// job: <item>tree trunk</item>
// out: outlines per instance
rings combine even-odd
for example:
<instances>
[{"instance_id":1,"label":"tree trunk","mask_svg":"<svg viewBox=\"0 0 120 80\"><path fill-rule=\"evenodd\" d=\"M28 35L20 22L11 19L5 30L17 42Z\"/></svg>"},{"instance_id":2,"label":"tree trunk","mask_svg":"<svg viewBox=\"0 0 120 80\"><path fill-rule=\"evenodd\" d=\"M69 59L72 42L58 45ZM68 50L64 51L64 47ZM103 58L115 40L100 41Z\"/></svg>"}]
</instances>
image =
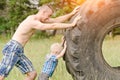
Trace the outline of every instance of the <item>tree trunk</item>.
<instances>
[{"instance_id":1,"label":"tree trunk","mask_svg":"<svg viewBox=\"0 0 120 80\"><path fill-rule=\"evenodd\" d=\"M87 0L81 7L81 8L78 14L81 14L82 18L82 19L78 21L78 23L75 28L68 29L65 35L66 37L67 45L67 49L66 53L64 57L66 64L67 69L68 71L72 76L74 80L120 80L120 70L118 69L113 68L109 65L107 63L103 57L102 52L102 44L105 37L111 30L115 28L119 25L120 27L120 0ZM75 16L71 19L71 21L73 20Z\"/></svg>"}]
</instances>

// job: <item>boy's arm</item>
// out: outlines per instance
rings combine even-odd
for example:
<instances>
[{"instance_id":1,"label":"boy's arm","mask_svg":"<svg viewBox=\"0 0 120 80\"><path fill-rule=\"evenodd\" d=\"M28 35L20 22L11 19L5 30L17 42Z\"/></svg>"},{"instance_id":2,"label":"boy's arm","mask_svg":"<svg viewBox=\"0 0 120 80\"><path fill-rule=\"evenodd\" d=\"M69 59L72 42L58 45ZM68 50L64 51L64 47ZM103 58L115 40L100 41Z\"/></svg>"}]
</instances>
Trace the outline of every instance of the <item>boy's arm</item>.
<instances>
[{"instance_id":1,"label":"boy's arm","mask_svg":"<svg viewBox=\"0 0 120 80\"><path fill-rule=\"evenodd\" d=\"M76 7L71 13L58 17L54 18L50 18L47 20L45 21L48 22L52 23L55 22L64 22L68 20L79 11L80 7L81 6Z\"/></svg>"},{"instance_id":2,"label":"boy's arm","mask_svg":"<svg viewBox=\"0 0 120 80\"><path fill-rule=\"evenodd\" d=\"M46 23L42 23L38 21L36 21L35 25L33 27L34 29L41 30L49 30L62 29L73 27L75 26L77 22L81 17L82 16L77 16L73 21L72 23L52 23L48 24Z\"/></svg>"},{"instance_id":3,"label":"boy's arm","mask_svg":"<svg viewBox=\"0 0 120 80\"><path fill-rule=\"evenodd\" d=\"M61 40L61 44L60 44L63 48L64 46L65 40L65 36L62 36Z\"/></svg>"},{"instance_id":4,"label":"boy's arm","mask_svg":"<svg viewBox=\"0 0 120 80\"><path fill-rule=\"evenodd\" d=\"M67 46L66 47L66 42L65 41L64 46L63 50L59 53L61 54L57 55L56 59L57 57L57 59L62 57L65 53Z\"/></svg>"}]
</instances>

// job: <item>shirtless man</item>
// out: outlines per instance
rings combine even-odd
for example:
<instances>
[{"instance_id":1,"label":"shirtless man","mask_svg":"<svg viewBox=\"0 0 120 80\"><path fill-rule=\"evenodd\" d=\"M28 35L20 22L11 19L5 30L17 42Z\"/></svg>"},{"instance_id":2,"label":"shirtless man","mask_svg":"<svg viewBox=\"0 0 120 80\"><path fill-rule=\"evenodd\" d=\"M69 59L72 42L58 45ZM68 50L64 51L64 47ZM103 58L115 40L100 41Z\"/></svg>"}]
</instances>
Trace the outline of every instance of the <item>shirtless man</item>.
<instances>
[{"instance_id":1,"label":"shirtless man","mask_svg":"<svg viewBox=\"0 0 120 80\"><path fill-rule=\"evenodd\" d=\"M76 13L78 12L79 8L80 7L75 8L72 12L68 14L54 19L50 18L51 14L52 16L53 10L47 5L45 5L41 7L40 8L37 14L28 16L18 27L18 28L14 34L12 38L4 47L3 52L2 50L3 56L3 58L0 65L0 80L4 80L4 78L8 76L9 72L10 72L14 65L19 68L22 73L28 75L25 78L25 80L35 80L35 79L37 75L36 71L35 71L31 62L24 54L24 50L23 49L25 45L33 34L34 34L36 30L43 30L58 29L62 29L71 27L75 26L77 22L81 17L82 16L77 16L72 23L60 23L65 21L67 20L71 17ZM52 22L50 23L43 23L45 22Z\"/></svg>"}]
</instances>

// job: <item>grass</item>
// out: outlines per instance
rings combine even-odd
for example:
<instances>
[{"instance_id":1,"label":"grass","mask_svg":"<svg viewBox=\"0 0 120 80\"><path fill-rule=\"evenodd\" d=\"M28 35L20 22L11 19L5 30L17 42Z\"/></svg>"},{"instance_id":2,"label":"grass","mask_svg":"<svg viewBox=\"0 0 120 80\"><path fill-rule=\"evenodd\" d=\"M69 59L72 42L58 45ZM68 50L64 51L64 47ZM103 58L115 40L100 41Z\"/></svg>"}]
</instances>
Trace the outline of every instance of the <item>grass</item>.
<instances>
[{"instance_id":1,"label":"grass","mask_svg":"<svg viewBox=\"0 0 120 80\"><path fill-rule=\"evenodd\" d=\"M41 39L31 39L26 45L24 51L26 56L30 59L34 66L34 67L38 74L38 76L42 68L43 64L45 60L45 55L49 53L49 48L52 43L56 42L60 42L61 40L61 35L59 36ZM51 79L50 77L50 80L61 80L61 78L64 78L64 80L72 80L71 75L69 75L66 69L65 63L62 58L59 60L59 63ZM24 80L24 78L25 76L21 74L21 73L15 66L12 71L11 71L9 75L5 80ZM1 39L0 42L0 51L2 51L3 46L10 40L5 38L3 39ZM2 55L1 53L0 56L0 60L1 62ZM35 79L37 80L37 78Z\"/></svg>"},{"instance_id":2,"label":"grass","mask_svg":"<svg viewBox=\"0 0 120 80\"><path fill-rule=\"evenodd\" d=\"M120 66L120 36L116 36L113 38L111 38L107 36L103 43L102 52L103 50L103 55L106 61L110 66L115 67Z\"/></svg>"},{"instance_id":3,"label":"grass","mask_svg":"<svg viewBox=\"0 0 120 80\"><path fill-rule=\"evenodd\" d=\"M38 74L40 72L45 59L45 56L48 52L49 54L49 48L52 43L56 42L60 42L61 38L61 36L55 36L55 37L40 39L31 39L26 45L24 51L25 49L25 54L32 62ZM120 64L120 58L119 60L120 54L120 36L116 36L115 38L110 38L108 37L104 40L102 49L104 57L106 61L107 62L112 66L119 66ZM67 71L65 66L65 62L64 62L61 57L61 60L60 58L59 63L56 70L55 71L51 79L50 77L50 80L61 80L61 77L64 80L72 80L71 75L69 75ZM12 71L11 71L9 75L6 79L7 80L23 80L25 76L21 74L21 73L15 66ZM1 52L3 47L9 40L9 38L5 39L7 38L1 38L0 41L0 50ZM0 59L2 58L2 54L0 54ZM37 78L35 79L37 80Z\"/></svg>"}]
</instances>

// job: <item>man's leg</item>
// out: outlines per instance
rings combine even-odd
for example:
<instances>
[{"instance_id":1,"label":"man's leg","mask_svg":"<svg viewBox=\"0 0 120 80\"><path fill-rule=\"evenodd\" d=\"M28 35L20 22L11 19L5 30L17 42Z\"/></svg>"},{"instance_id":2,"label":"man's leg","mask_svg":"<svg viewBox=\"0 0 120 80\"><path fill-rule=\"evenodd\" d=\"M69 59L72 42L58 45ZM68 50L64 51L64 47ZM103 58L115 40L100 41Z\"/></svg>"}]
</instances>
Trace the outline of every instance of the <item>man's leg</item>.
<instances>
[{"instance_id":1,"label":"man's leg","mask_svg":"<svg viewBox=\"0 0 120 80\"><path fill-rule=\"evenodd\" d=\"M35 79L37 75L36 71L34 71L26 73L27 75L25 79L26 80L35 80Z\"/></svg>"},{"instance_id":2,"label":"man's leg","mask_svg":"<svg viewBox=\"0 0 120 80\"><path fill-rule=\"evenodd\" d=\"M5 80L3 79L9 75L9 73L13 67L17 62L18 60L18 56L13 52L9 52L11 53L6 53L3 57L3 58L0 64L0 80Z\"/></svg>"},{"instance_id":3,"label":"man's leg","mask_svg":"<svg viewBox=\"0 0 120 80\"><path fill-rule=\"evenodd\" d=\"M4 76L0 76L0 80L4 80Z\"/></svg>"},{"instance_id":4,"label":"man's leg","mask_svg":"<svg viewBox=\"0 0 120 80\"><path fill-rule=\"evenodd\" d=\"M16 49L16 45L11 39L4 47L2 51L3 55L2 62L1 60L0 67L0 80L4 80L4 78L8 76L10 72L13 68L15 64L16 64L19 59L19 58L16 54L15 47Z\"/></svg>"},{"instance_id":5,"label":"man's leg","mask_svg":"<svg viewBox=\"0 0 120 80\"><path fill-rule=\"evenodd\" d=\"M16 64L16 68L17 66L23 74L26 74L25 80L35 80L35 79L37 75L36 71L35 71L31 62L24 54L22 55L21 55L19 60Z\"/></svg>"}]
</instances>

